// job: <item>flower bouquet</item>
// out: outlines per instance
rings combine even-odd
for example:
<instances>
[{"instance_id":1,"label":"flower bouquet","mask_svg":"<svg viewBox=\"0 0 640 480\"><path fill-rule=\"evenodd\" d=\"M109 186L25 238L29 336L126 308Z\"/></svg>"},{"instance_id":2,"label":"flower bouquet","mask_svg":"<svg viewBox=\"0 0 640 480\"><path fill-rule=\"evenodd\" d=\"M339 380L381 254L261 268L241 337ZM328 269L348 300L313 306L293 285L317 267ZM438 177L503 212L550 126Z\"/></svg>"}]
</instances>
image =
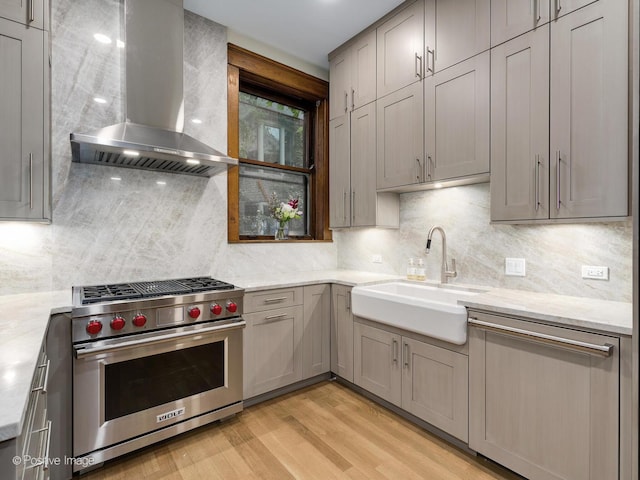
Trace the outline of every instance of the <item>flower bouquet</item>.
<instances>
[{"instance_id":1,"label":"flower bouquet","mask_svg":"<svg viewBox=\"0 0 640 480\"><path fill-rule=\"evenodd\" d=\"M301 218L303 212L298 209L299 198L290 198L287 203L278 201L276 193L272 193L271 210L271 216L278 221L278 224L275 235L275 240L284 240L288 238L288 233L284 230L290 220Z\"/></svg>"}]
</instances>

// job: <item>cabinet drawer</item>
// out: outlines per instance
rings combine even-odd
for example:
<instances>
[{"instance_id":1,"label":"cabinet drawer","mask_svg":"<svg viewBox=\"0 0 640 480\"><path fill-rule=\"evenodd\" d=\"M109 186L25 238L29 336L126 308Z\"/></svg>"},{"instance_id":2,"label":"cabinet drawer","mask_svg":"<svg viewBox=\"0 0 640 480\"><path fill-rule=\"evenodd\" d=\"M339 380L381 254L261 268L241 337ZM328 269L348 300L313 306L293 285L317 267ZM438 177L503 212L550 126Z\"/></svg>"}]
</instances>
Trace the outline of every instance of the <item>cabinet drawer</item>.
<instances>
[{"instance_id":1,"label":"cabinet drawer","mask_svg":"<svg viewBox=\"0 0 640 480\"><path fill-rule=\"evenodd\" d=\"M302 287L297 287L293 288L279 289L247 293L244 298L244 313L249 313L284 308L296 305L301 305L303 302L303 291Z\"/></svg>"}]
</instances>

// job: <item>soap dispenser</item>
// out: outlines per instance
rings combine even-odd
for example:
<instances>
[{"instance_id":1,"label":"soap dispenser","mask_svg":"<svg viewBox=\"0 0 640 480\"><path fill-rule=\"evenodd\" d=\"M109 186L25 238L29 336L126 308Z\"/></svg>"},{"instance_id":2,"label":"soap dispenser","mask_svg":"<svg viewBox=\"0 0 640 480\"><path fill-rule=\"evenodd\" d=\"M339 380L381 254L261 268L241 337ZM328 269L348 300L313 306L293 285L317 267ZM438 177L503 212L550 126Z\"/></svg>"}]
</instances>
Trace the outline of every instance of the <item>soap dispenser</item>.
<instances>
[{"instance_id":1,"label":"soap dispenser","mask_svg":"<svg viewBox=\"0 0 640 480\"><path fill-rule=\"evenodd\" d=\"M416 268L415 263L413 258L409 258L408 262L407 271L407 279L411 280L415 280L416 278Z\"/></svg>"},{"instance_id":2,"label":"soap dispenser","mask_svg":"<svg viewBox=\"0 0 640 480\"><path fill-rule=\"evenodd\" d=\"M415 270L416 271L415 278L417 280L422 281L426 280L426 271L424 263L422 258L419 258L417 266Z\"/></svg>"}]
</instances>

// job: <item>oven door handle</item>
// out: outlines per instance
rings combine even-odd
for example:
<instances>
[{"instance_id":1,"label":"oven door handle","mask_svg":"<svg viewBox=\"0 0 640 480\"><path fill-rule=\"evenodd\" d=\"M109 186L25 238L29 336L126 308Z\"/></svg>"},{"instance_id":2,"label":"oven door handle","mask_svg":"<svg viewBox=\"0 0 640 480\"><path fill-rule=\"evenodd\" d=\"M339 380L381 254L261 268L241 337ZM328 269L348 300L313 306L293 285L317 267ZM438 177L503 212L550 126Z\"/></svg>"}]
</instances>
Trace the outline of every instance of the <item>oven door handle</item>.
<instances>
[{"instance_id":1,"label":"oven door handle","mask_svg":"<svg viewBox=\"0 0 640 480\"><path fill-rule=\"evenodd\" d=\"M168 334L155 336L139 340L123 340L119 342L97 347L91 347L87 348L83 346L74 348L76 358L80 359L104 353L127 349L134 347L152 345L179 338L193 336L223 331L229 331L244 328L246 325L246 321L242 320L231 324L227 324Z\"/></svg>"}]
</instances>

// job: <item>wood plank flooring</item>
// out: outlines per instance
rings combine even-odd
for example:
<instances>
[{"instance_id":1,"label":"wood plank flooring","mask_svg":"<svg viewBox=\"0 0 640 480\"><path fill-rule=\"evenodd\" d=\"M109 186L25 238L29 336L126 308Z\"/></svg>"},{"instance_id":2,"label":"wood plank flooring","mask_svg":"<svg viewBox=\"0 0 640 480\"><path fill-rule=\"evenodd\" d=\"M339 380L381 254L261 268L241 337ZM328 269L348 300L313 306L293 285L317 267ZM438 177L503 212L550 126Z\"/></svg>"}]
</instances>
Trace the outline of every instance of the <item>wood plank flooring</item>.
<instances>
[{"instance_id":1,"label":"wood plank flooring","mask_svg":"<svg viewBox=\"0 0 640 480\"><path fill-rule=\"evenodd\" d=\"M214 423L107 463L100 469L82 476L81 480L114 480L137 479L171 480L258 479L346 479L377 480L418 479L441 480L515 480L521 477L463 452L336 382L324 382L288 395L247 408L234 418L223 423Z\"/></svg>"}]
</instances>

